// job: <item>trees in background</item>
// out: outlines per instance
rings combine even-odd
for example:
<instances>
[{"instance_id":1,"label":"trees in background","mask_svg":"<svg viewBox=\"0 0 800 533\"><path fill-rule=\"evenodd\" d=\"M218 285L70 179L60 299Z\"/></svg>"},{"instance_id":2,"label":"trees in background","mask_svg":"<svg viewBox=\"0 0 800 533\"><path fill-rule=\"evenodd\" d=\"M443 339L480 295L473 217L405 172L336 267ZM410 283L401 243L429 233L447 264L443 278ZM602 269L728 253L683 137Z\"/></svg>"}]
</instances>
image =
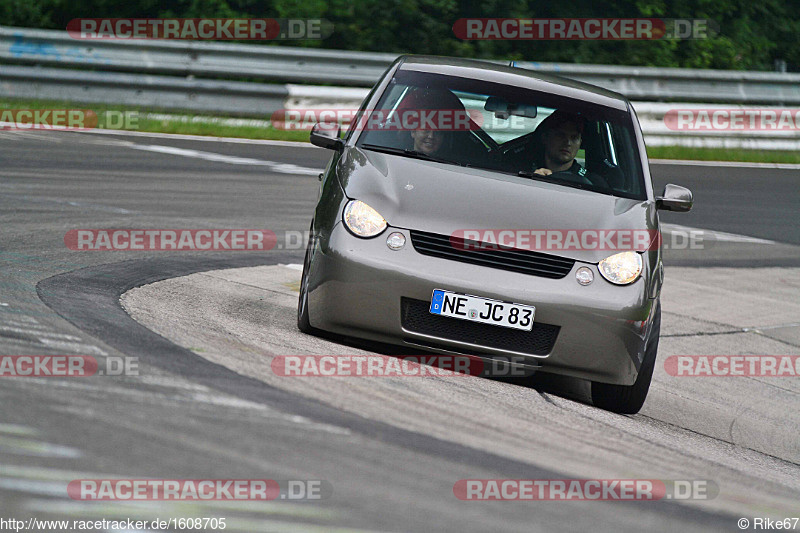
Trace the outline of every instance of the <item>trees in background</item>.
<instances>
[{"instance_id":1,"label":"trees in background","mask_svg":"<svg viewBox=\"0 0 800 533\"><path fill-rule=\"evenodd\" d=\"M573 0L555 5L545 1L504 0L286 0L0 0L0 25L64 29L70 19L82 17L246 17L321 18L334 23L334 33L323 41L282 41L273 44L353 50L527 60L531 61L729 69L772 70L775 59L785 60L792 71L800 71L800 1L789 0ZM617 41L463 41L454 36L452 26L457 19L472 17L567 18L608 17L707 18L719 24L719 35L705 40Z\"/></svg>"}]
</instances>

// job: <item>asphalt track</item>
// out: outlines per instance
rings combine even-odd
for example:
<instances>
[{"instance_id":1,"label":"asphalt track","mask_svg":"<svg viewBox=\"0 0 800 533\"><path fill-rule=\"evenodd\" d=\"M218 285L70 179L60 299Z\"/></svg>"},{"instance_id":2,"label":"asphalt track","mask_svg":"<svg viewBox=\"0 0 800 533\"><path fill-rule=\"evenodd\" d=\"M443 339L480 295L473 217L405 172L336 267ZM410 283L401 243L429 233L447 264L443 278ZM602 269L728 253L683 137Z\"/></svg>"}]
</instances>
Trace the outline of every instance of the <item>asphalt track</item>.
<instances>
[{"instance_id":1,"label":"asphalt track","mask_svg":"<svg viewBox=\"0 0 800 533\"><path fill-rule=\"evenodd\" d=\"M665 531L738 531L737 518L799 516L798 378L672 378L660 367L643 413L629 417L609 414L582 403L580 389L568 383L538 389L489 379L279 380L268 371L271 355L363 352L365 348L303 336L293 326L297 271L282 265L301 263L302 250L277 250L266 253L80 252L65 248L64 233L77 228L267 228L277 232L306 230L318 187L315 175L330 155L317 148L160 137L0 131L0 203L2 207L0 345L3 354L81 354L138 358L139 376L75 378L2 378L0 433L0 517L79 519L225 517L231 531ZM667 250L663 338L658 361L672 354L797 354L800 346L798 187L796 169L741 168L653 164L655 187L671 181L694 190L696 210L686 215L664 214L667 223L708 230L703 250ZM319 502L96 502L71 500L65 490L70 479L145 478L326 480L333 492ZM707 480L720 491L711 499L646 502L462 502L453 496L454 482L470 478Z\"/></svg>"}]
</instances>

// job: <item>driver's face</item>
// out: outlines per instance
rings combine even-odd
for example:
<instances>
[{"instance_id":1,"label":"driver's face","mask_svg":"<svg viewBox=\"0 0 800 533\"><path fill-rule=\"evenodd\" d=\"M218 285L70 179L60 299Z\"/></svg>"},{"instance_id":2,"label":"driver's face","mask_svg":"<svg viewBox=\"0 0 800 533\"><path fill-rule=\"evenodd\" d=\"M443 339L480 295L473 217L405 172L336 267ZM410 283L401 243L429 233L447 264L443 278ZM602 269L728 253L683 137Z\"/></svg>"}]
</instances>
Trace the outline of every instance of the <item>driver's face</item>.
<instances>
[{"instance_id":1,"label":"driver's face","mask_svg":"<svg viewBox=\"0 0 800 533\"><path fill-rule=\"evenodd\" d=\"M546 156L552 161L561 164L565 164L574 160L581 145L581 134L576 124L569 122L565 122L549 130L548 130L544 137L545 151Z\"/></svg>"},{"instance_id":2,"label":"driver's face","mask_svg":"<svg viewBox=\"0 0 800 533\"><path fill-rule=\"evenodd\" d=\"M414 130L410 132L414 143L413 150L429 155L433 155L441 147L443 139L442 132L431 130Z\"/></svg>"}]
</instances>

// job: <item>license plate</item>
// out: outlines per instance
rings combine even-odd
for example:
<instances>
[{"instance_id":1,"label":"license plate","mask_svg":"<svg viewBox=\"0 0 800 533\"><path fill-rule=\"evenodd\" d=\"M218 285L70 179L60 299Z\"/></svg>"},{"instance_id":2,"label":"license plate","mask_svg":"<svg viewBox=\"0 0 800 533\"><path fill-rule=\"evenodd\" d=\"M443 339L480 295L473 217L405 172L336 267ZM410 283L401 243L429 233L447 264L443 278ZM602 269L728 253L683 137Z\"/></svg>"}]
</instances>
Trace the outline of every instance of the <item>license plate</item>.
<instances>
[{"instance_id":1,"label":"license plate","mask_svg":"<svg viewBox=\"0 0 800 533\"><path fill-rule=\"evenodd\" d=\"M439 289L434 289L429 313L471 321L517 329L531 331L533 324L535 307L468 295L459 294Z\"/></svg>"}]
</instances>

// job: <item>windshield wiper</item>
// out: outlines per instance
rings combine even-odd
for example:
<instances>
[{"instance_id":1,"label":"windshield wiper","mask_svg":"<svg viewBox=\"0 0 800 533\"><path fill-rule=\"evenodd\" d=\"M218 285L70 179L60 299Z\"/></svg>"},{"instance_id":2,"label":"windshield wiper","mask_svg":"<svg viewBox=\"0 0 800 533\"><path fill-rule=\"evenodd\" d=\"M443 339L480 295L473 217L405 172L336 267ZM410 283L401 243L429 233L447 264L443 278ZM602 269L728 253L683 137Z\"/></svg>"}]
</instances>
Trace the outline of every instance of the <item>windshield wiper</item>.
<instances>
[{"instance_id":1,"label":"windshield wiper","mask_svg":"<svg viewBox=\"0 0 800 533\"><path fill-rule=\"evenodd\" d=\"M585 189L586 187L582 184L577 182L550 177L554 175L540 175L530 171L520 170L517 174L518 176L559 185L563 185L579 189Z\"/></svg>"},{"instance_id":2,"label":"windshield wiper","mask_svg":"<svg viewBox=\"0 0 800 533\"><path fill-rule=\"evenodd\" d=\"M397 155L425 160L428 161L464 166L462 164L457 162L439 158L411 149L404 149L371 144L361 144L360 147L365 149Z\"/></svg>"}]
</instances>

